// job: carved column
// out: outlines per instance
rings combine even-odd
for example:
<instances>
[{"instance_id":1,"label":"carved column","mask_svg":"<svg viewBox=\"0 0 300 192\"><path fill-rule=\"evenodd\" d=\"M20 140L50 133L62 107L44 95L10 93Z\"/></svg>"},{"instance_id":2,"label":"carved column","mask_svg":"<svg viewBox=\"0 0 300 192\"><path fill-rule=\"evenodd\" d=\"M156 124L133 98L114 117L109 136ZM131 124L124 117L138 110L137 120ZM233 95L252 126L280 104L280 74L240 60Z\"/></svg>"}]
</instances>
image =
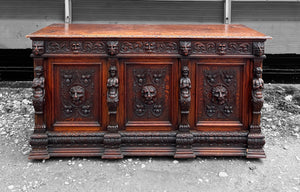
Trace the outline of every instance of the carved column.
<instances>
[{"instance_id":1,"label":"carved column","mask_svg":"<svg viewBox=\"0 0 300 192\"><path fill-rule=\"evenodd\" d=\"M43 63L44 63L44 59L40 57L44 52L44 41L33 41L32 55L30 56L34 57L34 77L32 86L33 90L33 104L35 111L35 123L34 132L30 139L30 144L32 149L29 155L29 159L47 159L50 157L48 153L48 140L47 131L44 118L45 94L45 83Z\"/></svg>"},{"instance_id":2,"label":"carved column","mask_svg":"<svg viewBox=\"0 0 300 192\"><path fill-rule=\"evenodd\" d=\"M189 77L189 72L188 61L189 61L187 57L190 53L191 51L191 42L187 41L184 41L180 42L180 51L183 56L181 60L182 69L181 74L179 85L180 90L179 99L181 118L181 120L178 128L178 132L176 135L176 152L174 156L176 158L194 158L196 157L192 149L193 140L193 136L190 132L190 126L188 120L189 113L191 102L191 81Z\"/></svg>"},{"instance_id":3,"label":"carved column","mask_svg":"<svg viewBox=\"0 0 300 192\"><path fill-rule=\"evenodd\" d=\"M115 56L119 53L119 48L118 41L107 41L107 50L110 57L108 60L110 66L109 71L109 76L107 82L107 98L108 112L109 120L107 128L107 132L104 136L104 145L105 149L102 158L105 159L118 159L123 158L120 148L121 140L121 136L118 131L117 113L117 109L119 102L119 85L118 72L117 68L118 60Z\"/></svg>"},{"instance_id":4,"label":"carved column","mask_svg":"<svg viewBox=\"0 0 300 192\"><path fill-rule=\"evenodd\" d=\"M254 54L256 57L254 60L253 70L252 93L252 122L250 126L250 130L248 136L248 141L247 158L262 158L266 157L264 152L263 147L265 143L265 137L262 135L261 130L260 122L261 114L261 109L263 105L264 100L263 93L264 86L264 82L262 78L262 63L265 56L264 55L264 45L262 42L258 42L253 44L253 50Z\"/></svg>"}]
</instances>

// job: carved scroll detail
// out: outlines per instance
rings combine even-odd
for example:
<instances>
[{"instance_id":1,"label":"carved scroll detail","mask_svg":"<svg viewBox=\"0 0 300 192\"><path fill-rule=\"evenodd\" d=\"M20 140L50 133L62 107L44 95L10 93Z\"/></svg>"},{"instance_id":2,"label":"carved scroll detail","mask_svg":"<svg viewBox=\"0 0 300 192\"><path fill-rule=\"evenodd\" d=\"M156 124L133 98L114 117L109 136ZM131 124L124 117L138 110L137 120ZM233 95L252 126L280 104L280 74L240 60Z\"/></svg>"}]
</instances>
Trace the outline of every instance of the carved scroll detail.
<instances>
[{"instance_id":1,"label":"carved scroll detail","mask_svg":"<svg viewBox=\"0 0 300 192\"><path fill-rule=\"evenodd\" d=\"M168 54L172 53L174 54L178 53L178 46L176 42L170 41L125 41L123 42L119 42L121 43L120 48L120 53L124 54L128 53L132 53L136 54L141 53L146 53L150 54L151 53L160 54L164 54L168 53Z\"/></svg>"},{"instance_id":2,"label":"carved scroll detail","mask_svg":"<svg viewBox=\"0 0 300 192\"><path fill-rule=\"evenodd\" d=\"M247 42L224 42L204 41L199 41L201 42L196 41L194 42L192 42L192 53L194 54L211 55L209 54L229 55L237 55L235 54L242 55L251 55L252 53L252 44Z\"/></svg>"},{"instance_id":3,"label":"carved scroll detail","mask_svg":"<svg viewBox=\"0 0 300 192\"><path fill-rule=\"evenodd\" d=\"M76 54L80 53L93 54L105 54L106 52L106 47L104 42L100 41L58 41L50 40L52 41L48 41L46 45L46 53L53 54L67 54L72 53Z\"/></svg>"}]
</instances>

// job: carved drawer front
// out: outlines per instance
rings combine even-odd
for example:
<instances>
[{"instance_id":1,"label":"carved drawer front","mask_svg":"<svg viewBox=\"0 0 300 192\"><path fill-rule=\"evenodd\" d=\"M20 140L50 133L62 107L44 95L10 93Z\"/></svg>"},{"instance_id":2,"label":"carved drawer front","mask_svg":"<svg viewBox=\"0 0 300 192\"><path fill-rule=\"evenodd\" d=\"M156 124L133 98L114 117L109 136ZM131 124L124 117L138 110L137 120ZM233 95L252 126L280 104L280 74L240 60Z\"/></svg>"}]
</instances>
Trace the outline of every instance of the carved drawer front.
<instances>
[{"instance_id":1,"label":"carved drawer front","mask_svg":"<svg viewBox=\"0 0 300 192\"><path fill-rule=\"evenodd\" d=\"M101 89L101 67L100 63L74 63L53 63L53 95L52 106L54 110L52 115L53 119L53 125L55 130L97 130L101 129L101 108L102 104Z\"/></svg>"},{"instance_id":2,"label":"carved drawer front","mask_svg":"<svg viewBox=\"0 0 300 192\"><path fill-rule=\"evenodd\" d=\"M174 110L177 104L174 104L175 100L175 93L172 87L174 79L173 76L174 75L173 71L177 66L177 61L172 60L171 62L167 61L131 62L127 61L125 64L126 77L125 88L126 95L125 100L126 116L125 125L127 130L133 129L136 130L170 130L173 126L175 118Z\"/></svg>"},{"instance_id":3,"label":"carved drawer front","mask_svg":"<svg viewBox=\"0 0 300 192\"><path fill-rule=\"evenodd\" d=\"M247 63L243 60L231 60L214 60L213 61L205 60L196 62L196 111L197 113L196 122L197 129L201 130L210 129L232 130L237 129L247 129L248 123L247 115L248 105L248 83L249 85L248 75L244 75L249 72Z\"/></svg>"}]
</instances>

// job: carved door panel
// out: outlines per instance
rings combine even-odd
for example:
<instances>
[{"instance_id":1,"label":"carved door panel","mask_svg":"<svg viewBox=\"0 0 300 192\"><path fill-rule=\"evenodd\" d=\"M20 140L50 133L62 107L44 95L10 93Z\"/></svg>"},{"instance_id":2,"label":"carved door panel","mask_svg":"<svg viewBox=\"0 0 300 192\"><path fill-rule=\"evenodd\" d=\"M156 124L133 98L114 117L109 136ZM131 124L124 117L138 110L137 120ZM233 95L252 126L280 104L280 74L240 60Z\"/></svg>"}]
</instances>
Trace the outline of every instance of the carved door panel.
<instances>
[{"instance_id":1,"label":"carved door panel","mask_svg":"<svg viewBox=\"0 0 300 192\"><path fill-rule=\"evenodd\" d=\"M206 59L195 61L196 73L196 125L196 129L206 131L210 130L227 131L233 130L248 129L249 122L249 118L247 115L247 111L249 111L249 103L248 98L250 90L249 87L249 78L250 66L247 60L239 59L222 59L224 60L216 59L212 60Z\"/></svg>"},{"instance_id":2,"label":"carved door panel","mask_svg":"<svg viewBox=\"0 0 300 192\"><path fill-rule=\"evenodd\" d=\"M102 62L98 59L70 59L66 60L60 59L49 59L49 85L53 91L49 92L50 102L48 107L52 108L47 115L51 117L50 126L54 131L94 131L102 129L102 121L101 112L103 99L101 95L103 91L102 88Z\"/></svg>"},{"instance_id":3,"label":"carved door panel","mask_svg":"<svg viewBox=\"0 0 300 192\"><path fill-rule=\"evenodd\" d=\"M131 130L142 131L147 130L151 131L164 130L171 130L176 127L177 117L178 100L177 89L174 83L177 85L178 76L177 70L178 64L177 60L164 59L156 60L143 60L133 59L131 60L124 60L123 65L125 68L125 96L124 100L125 108L125 130Z\"/></svg>"}]
</instances>

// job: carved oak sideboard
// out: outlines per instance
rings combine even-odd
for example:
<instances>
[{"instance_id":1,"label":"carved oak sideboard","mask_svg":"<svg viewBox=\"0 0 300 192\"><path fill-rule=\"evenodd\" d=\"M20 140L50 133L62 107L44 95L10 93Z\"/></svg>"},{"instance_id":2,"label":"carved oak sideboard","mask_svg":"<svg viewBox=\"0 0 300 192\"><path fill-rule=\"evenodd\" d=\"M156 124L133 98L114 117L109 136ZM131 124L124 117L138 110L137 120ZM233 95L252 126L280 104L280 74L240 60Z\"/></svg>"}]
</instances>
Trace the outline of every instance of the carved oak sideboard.
<instances>
[{"instance_id":1,"label":"carved oak sideboard","mask_svg":"<svg viewBox=\"0 0 300 192\"><path fill-rule=\"evenodd\" d=\"M242 25L149 25L73 24L53 24L27 36L32 39L32 55L34 59L33 102L35 113L35 127L30 142L32 149L29 159L44 159L61 156L97 156L107 159L117 159L126 156L172 156L176 158L194 158L198 156L244 156L248 158L265 158L264 147L265 141L261 131L260 120L263 97L262 63L264 58L264 41L270 37Z\"/></svg>"}]
</instances>

